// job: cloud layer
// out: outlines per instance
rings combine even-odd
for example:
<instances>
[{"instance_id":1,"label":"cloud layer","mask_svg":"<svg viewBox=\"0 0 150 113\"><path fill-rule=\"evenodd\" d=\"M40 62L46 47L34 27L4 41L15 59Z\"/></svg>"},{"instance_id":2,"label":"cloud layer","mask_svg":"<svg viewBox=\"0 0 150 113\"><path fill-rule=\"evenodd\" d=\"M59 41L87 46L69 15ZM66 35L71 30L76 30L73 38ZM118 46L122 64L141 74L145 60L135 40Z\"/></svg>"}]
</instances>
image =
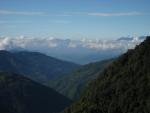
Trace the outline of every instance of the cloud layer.
<instances>
[{"instance_id":1,"label":"cloud layer","mask_svg":"<svg viewBox=\"0 0 150 113\"><path fill-rule=\"evenodd\" d=\"M14 38L8 37L1 37L0 40L0 50L6 50L18 48L29 49L33 50L44 49L59 48L63 47L64 48L81 48L94 49L99 51L103 50L118 49L125 50L133 48L142 41L144 40L137 37L135 38L124 38L117 40L89 40L85 39L79 40L72 40L68 39L64 40L50 37L51 38L32 38L21 36L19 37Z\"/></svg>"},{"instance_id":2,"label":"cloud layer","mask_svg":"<svg viewBox=\"0 0 150 113\"><path fill-rule=\"evenodd\" d=\"M110 58L115 57L130 49L134 48L135 46L144 40L144 38L137 37L135 38L121 38L117 40L91 40L83 39L81 40L59 39L51 37L49 38L33 38L21 36L19 37L14 37L16 38L8 37L1 37L0 40L0 50L20 51L24 51L25 50L30 51L34 51L43 53L57 58L74 62L82 64L86 64L87 63L101 60Z\"/></svg>"},{"instance_id":3,"label":"cloud layer","mask_svg":"<svg viewBox=\"0 0 150 113\"><path fill-rule=\"evenodd\" d=\"M66 13L68 12L62 13L64 12L60 13L54 13L42 12L22 11L9 10L5 9L4 11L4 9L0 9L0 15L16 15L31 16L98 16L103 17L118 16L134 16L143 15L143 13L139 12L115 12L111 13L107 12L72 12L68 13L70 12Z\"/></svg>"}]
</instances>

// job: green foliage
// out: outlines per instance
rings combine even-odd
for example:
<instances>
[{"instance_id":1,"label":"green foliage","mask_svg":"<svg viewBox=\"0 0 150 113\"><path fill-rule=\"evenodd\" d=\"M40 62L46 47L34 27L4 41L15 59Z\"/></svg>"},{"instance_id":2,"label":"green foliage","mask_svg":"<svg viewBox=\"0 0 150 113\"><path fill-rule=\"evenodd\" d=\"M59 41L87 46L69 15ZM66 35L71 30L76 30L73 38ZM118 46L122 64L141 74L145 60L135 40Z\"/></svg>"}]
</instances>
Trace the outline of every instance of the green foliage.
<instances>
[{"instance_id":1,"label":"green foliage","mask_svg":"<svg viewBox=\"0 0 150 113\"><path fill-rule=\"evenodd\" d=\"M82 66L78 69L77 69L69 74L62 76L56 79L52 79L50 82L50 86L52 87L62 94L73 100L77 100L87 86L89 82L96 78L99 72L103 71L105 67L113 61L113 59L109 59L111 60L106 60L98 62L92 63Z\"/></svg>"},{"instance_id":2,"label":"green foliage","mask_svg":"<svg viewBox=\"0 0 150 113\"><path fill-rule=\"evenodd\" d=\"M115 61L106 69L105 69L103 73L100 74L97 79L90 83L90 84L84 94L80 99L80 100L64 111L64 113L150 113L150 60L150 37L147 37L147 39L133 50L129 50L128 52L121 56Z\"/></svg>"}]
</instances>

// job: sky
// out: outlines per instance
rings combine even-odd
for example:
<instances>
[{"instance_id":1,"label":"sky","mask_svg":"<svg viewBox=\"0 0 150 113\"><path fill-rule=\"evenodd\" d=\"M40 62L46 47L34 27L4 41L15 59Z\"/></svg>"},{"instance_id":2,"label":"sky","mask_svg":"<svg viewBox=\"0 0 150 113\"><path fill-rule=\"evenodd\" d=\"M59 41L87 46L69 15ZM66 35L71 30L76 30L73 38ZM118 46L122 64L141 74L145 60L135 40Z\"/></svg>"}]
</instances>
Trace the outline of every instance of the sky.
<instances>
[{"instance_id":1,"label":"sky","mask_svg":"<svg viewBox=\"0 0 150 113\"><path fill-rule=\"evenodd\" d=\"M67 38L74 39L86 38L93 39L114 39L125 36L133 36L148 35L150 32L150 10L149 3L150 5L150 0L0 0L0 36L11 36L13 37L18 36L22 36L39 37L37 38L44 37L53 37L65 39Z\"/></svg>"}]
</instances>

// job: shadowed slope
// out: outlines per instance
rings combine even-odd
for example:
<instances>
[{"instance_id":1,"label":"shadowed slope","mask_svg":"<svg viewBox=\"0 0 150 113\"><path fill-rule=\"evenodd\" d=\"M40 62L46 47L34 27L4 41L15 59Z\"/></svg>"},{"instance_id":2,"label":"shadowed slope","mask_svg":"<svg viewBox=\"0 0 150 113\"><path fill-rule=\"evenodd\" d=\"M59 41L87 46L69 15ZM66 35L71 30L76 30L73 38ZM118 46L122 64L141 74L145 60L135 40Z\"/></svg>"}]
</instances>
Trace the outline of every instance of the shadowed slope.
<instances>
[{"instance_id":1,"label":"shadowed slope","mask_svg":"<svg viewBox=\"0 0 150 113\"><path fill-rule=\"evenodd\" d=\"M14 53L6 51L0 51L0 71L7 72L12 72L20 74L25 76L40 83L48 85L47 84L47 82L51 79L55 77L59 77L64 74L66 74L79 67L79 65L73 63L60 60L54 58L37 52L26 52L28 51L18 52Z\"/></svg>"},{"instance_id":2,"label":"shadowed slope","mask_svg":"<svg viewBox=\"0 0 150 113\"><path fill-rule=\"evenodd\" d=\"M130 50L126 53L121 56L115 61L102 73L101 73L99 77L90 84L85 93L83 97L77 102L69 108L64 111L64 113L149 113L150 111L150 58L150 37L147 37L147 39L133 50Z\"/></svg>"},{"instance_id":3,"label":"shadowed slope","mask_svg":"<svg viewBox=\"0 0 150 113\"><path fill-rule=\"evenodd\" d=\"M61 111L62 110L72 102L67 98L58 93L52 89L39 84L33 81L21 76L16 74L4 73L0 73L0 113L56 113Z\"/></svg>"},{"instance_id":4,"label":"shadowed slope","mask_svg":"<svg viewBox=\"0 0 150 113\"><path fill-rule=\"evenodd\" d=\"M89 82L96 78L100 72L101 72L115 59L108 59L110 60L106 60L98 62L91 63L80 67L81 68L77 69L74 71L64 76L62 76L58 78L51 81L50 82L50 86L52 87L62 94L73 100L74 100L78 99L87 86L88 86Z\"/></svg>"}]
</instances>

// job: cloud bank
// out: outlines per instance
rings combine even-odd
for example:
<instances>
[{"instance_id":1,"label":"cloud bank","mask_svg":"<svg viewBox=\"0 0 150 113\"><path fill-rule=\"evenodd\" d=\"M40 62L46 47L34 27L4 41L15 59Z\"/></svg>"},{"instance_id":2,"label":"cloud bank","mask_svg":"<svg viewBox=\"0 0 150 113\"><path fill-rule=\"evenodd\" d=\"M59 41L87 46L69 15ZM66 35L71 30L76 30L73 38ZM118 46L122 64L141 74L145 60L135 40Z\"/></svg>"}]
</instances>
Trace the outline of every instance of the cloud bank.
<instances>
[{"instance_id":1,"label":"cloud bank","mask_svg":"<svg viewBox=\"0 0 150 113\"><path fill-rule=\"evenodd\" d=\"M34 38L21 36L19 37L14 37L16 38L8 37L0 37L0 50L19 51L29 51L40 52L57 58L70 61L81 64L88 64L86 63L102 60L107 59L118 56L119 55L125 52L129 49L131 49L133 48L144 40L145 37L140 37L130 38L126 37L115 40L90 40L86 39L78 40L64 39L52 38L54 37L46 38Z\"/></svg>"},{"instance_id":2,"label":"cloud bank","mask_svg":"<svg viewBox=\"0 0 150 113\"><path fill-rule=\"evenodd\" d=\"M79 48L94 49L99 51L104 50L120 49L123 50L131 49L133 48L142 41L143 41L144 38L137 38L139 37L131 38L124 38L117 40L92 40L84 39L80 40L62 39L52 38L54 37L46 38L33 38L21 36L19 37L12 38L10 37L0 37L0 50L7 50L11 49L20 48L32 50L44 49L59 48L77 48L75 49Z\"/></svg>"}]
</instances>

